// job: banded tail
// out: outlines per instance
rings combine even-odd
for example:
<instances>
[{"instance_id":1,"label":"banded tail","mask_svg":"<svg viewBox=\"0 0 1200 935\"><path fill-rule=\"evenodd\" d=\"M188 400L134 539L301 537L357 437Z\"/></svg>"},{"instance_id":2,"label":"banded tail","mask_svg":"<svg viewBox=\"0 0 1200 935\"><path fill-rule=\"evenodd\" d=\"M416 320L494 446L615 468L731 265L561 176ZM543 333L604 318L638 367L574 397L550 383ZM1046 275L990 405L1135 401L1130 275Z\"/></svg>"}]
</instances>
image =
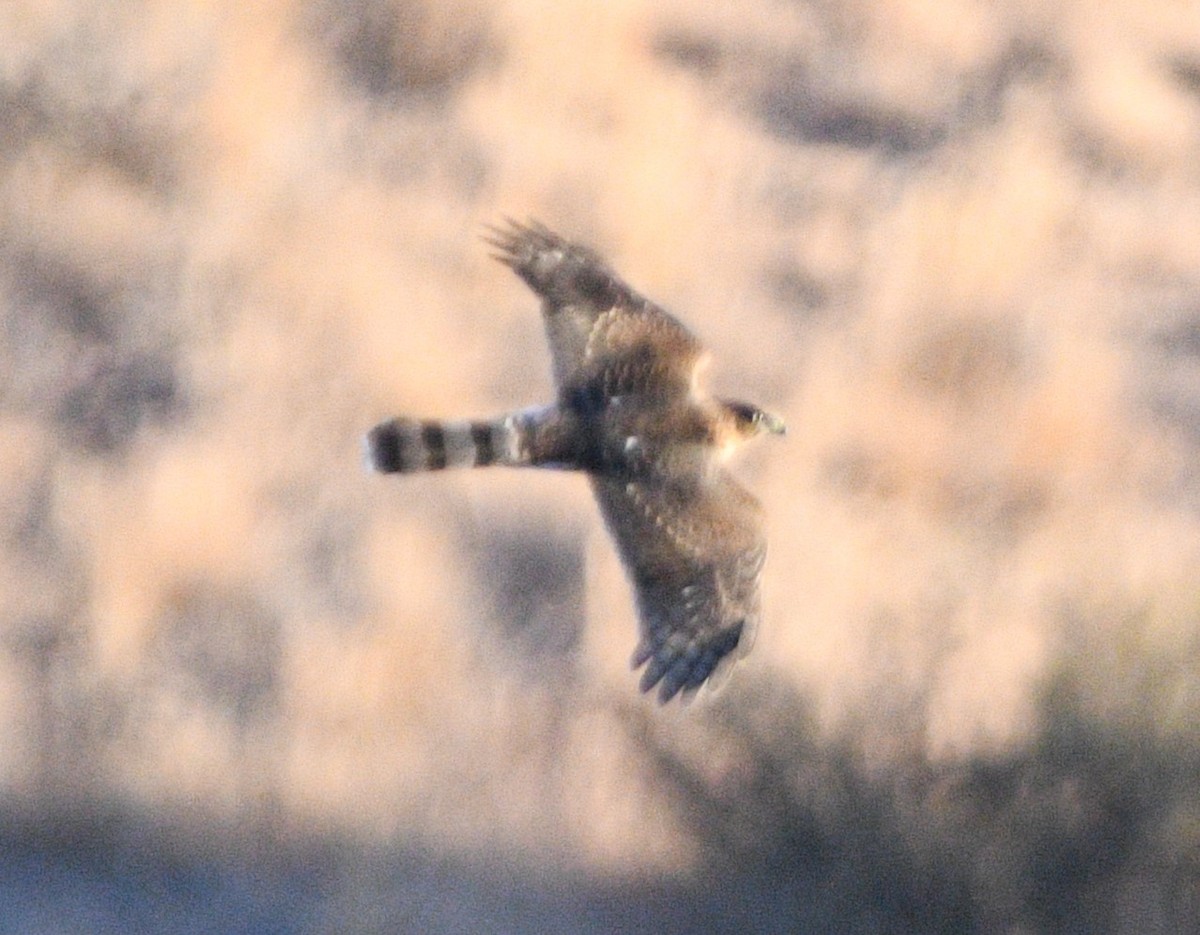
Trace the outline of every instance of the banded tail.
<instances>
[{"instance_id":1,"label":"banded tail","mask_svg":"<svg viewBox=\"0 0 1200 935\"><path fill-rule=\"evenodd\" d=\"M523 411L495 419L463 421L417 419L401 417L383 422L371 429L364 440L368 468L383 473L413 473L455 468L483 467L491 465L520 466L558 464L567 466L562 449L561 421L554 406Z\"/></svg>"}]
</instances>

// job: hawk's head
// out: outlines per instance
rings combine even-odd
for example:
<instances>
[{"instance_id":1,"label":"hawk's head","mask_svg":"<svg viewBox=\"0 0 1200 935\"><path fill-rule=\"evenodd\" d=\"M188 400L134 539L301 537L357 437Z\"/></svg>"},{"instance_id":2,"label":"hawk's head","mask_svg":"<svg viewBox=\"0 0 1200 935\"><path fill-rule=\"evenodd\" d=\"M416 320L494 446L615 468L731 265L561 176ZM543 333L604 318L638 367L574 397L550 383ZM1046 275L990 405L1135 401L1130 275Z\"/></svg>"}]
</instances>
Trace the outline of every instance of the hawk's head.
<instances>
[{"instance_id":1,"label":"hawk's head","mask_svg":"<svg viewBox=\"0 0 1200 935\"><path fill-rule=\"evenodd\" d=\"M786 427L783 419L752 404L736 401L722 400L731 442L736 443L764 433L782 435L786 433Z\"/></svg>"}]
</instances>

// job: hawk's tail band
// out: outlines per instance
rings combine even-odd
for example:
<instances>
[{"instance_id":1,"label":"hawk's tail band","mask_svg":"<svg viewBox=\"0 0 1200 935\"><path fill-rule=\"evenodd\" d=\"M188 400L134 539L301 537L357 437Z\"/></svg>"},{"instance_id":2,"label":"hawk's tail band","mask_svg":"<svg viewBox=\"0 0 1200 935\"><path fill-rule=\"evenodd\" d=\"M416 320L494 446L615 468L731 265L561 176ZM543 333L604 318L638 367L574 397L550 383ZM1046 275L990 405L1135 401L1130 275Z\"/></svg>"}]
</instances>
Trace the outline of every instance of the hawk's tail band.
<instances>
[{"instance_id":1,"label":"hawk's tail band","mask_svg":"<svg viewBox=\"0 0 1200 935\"><path fill-rule=\"evenodd\" d=\"M564 461L562 449L565 436L555 407L534 407L494 419L465 421L435 420L400 417L380 423L367 434L365 441L365 455L367 468L383 473L412 473L454 468L482 467L492 465L519 466L556 464Z\"/></svg>"},{"instance_id":2,"label":"hawk's tail band","mask_svg":"<svg viewBox=\"0 0 1200 935\"><path fill-rule=\"evenodd\" d=\"M495 464L517 465L523 462L519 433L514 416L490 421L453 421L394 418L378 425L366 435L366 459L368 468L383 473L411 473L462 467L480 467Z\"/></svg>"}]
</instances>

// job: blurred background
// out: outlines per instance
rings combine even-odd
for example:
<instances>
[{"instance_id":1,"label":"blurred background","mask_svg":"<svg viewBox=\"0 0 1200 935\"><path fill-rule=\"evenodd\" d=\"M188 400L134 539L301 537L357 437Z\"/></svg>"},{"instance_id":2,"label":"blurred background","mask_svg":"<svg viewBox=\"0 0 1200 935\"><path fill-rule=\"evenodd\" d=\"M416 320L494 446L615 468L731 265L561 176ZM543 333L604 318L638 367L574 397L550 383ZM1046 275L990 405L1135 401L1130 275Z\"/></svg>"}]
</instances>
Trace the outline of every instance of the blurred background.
<instances>
[{"instance_id":1,"label":"blurred background","mask_svg":"<svg viewBox=\"0 0 1200 935\"><path fill-rule=\"evenodd\" d=\"M750 0L740 3L550 0L283 0L254 4L178 0L5 1L0 17L0 933L191 932L1186 932L1200 919L1200 9L1188 0ZM485 222L532 216L603 251L634 286L681 316L714 349L713 388L782 413L791 432L748 450L737 471L768 507L771 549L758 645L720 693L662 709L635 691L633 603L582 477L502 470L395 479L362 472L360 433L388 415L487 416L552 398L536 300L478 240Z\"/></svg>"}]
</instances>

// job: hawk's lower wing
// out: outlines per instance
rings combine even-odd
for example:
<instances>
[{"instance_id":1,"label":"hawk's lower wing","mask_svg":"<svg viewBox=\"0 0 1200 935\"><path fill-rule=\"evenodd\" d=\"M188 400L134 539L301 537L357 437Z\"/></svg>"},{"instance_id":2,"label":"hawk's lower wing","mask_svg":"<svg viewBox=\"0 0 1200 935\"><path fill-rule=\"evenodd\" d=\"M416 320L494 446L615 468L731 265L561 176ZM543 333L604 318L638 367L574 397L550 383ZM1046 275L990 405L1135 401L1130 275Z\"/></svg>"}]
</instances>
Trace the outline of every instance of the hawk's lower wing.
<instances>
[{"instance_id":1,"label":"hawk's lower wing","mask_svg":"<svg viewBox=\"0 0 1200 935\"><path fill-rule=\"evenodd\" d=\"M679 481L592 478L594 492L635 589L642 637L633 657L634 668L647 664L640 684L643 692L659 685L659 700L665 702L680 692L691 693L712 676L724 660L726 665L749 650L760 611L759 583L766 550L761 509L757 501L728 474L718 468L711 479Z\"/></svg>"}]
</instances>

